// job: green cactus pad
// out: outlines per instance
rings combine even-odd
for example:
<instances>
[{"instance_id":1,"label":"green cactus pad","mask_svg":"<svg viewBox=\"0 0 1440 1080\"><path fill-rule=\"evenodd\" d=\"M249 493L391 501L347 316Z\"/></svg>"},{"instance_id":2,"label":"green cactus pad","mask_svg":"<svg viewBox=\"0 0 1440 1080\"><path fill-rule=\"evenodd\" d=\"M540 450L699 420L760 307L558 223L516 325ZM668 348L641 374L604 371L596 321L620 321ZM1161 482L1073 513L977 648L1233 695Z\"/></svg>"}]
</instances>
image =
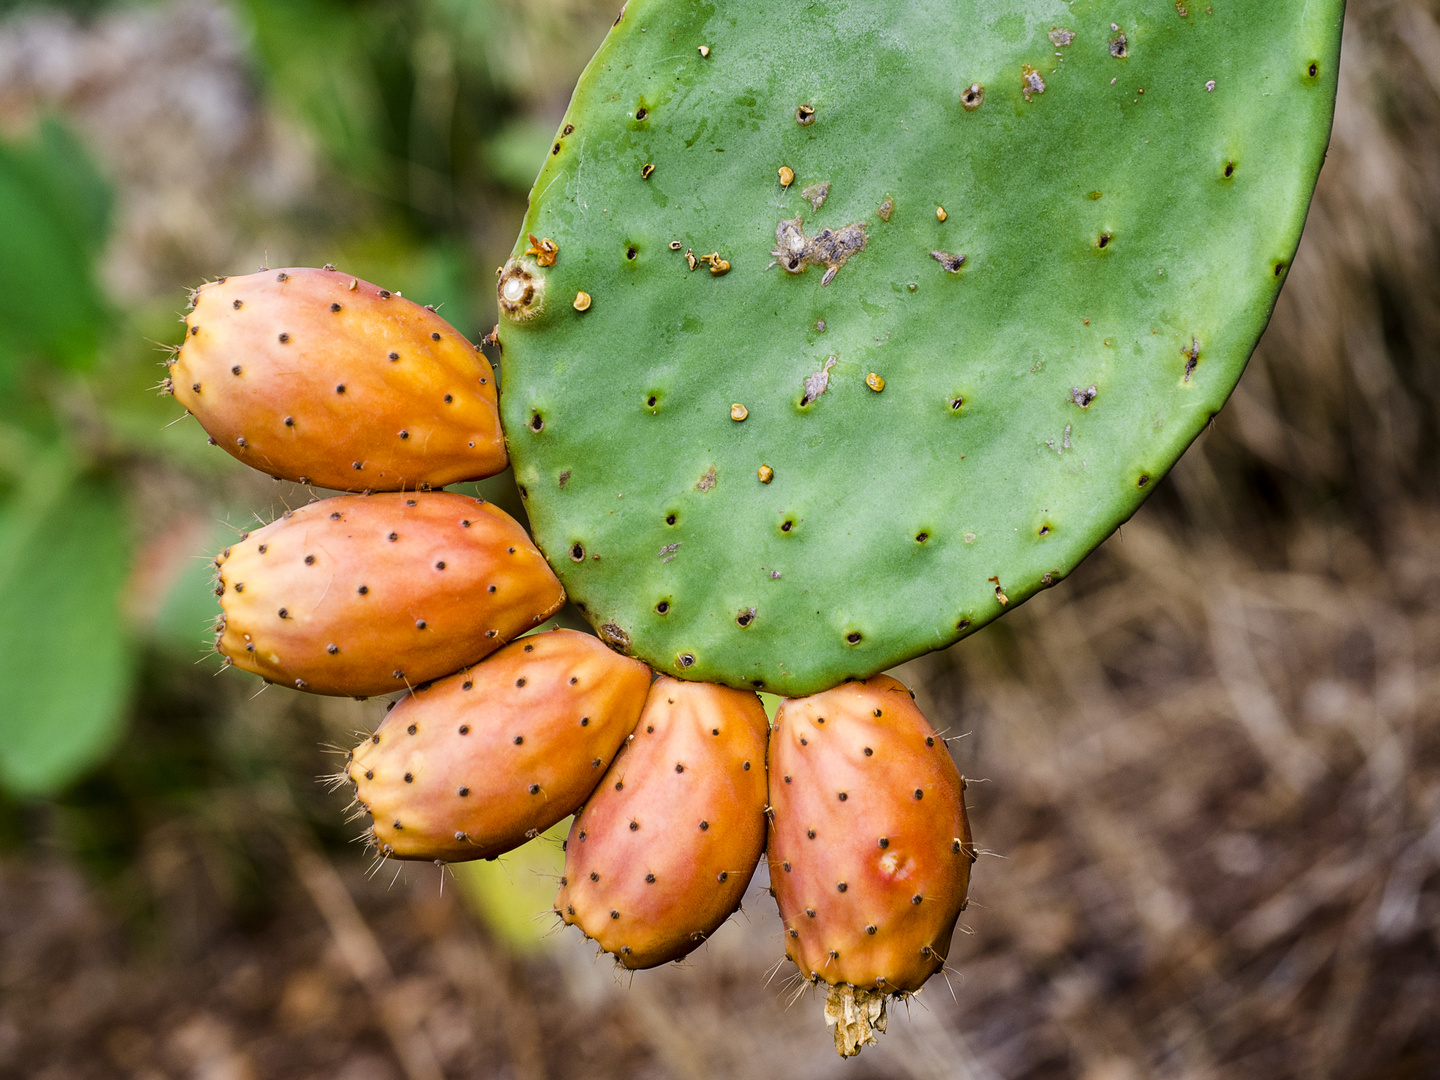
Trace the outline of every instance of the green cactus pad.
<instances>
[{"instance_id":1,"label":"green cactus pad","mask_svg":"<svg viewBox=\"0 0 1440 1080\"><path fill-rule=\"evenodd\" d=\"M539 544L602 636L667 673L799 696L954 642L1063 576L1134 511L1227 398L1266 323L1291 261L1330 133L1343 0L1074 0L842 0L810 5L631 0L581 81L532 196L521 239L501 281L502 409L516 471Z\"/></svg>"}]
</instances>

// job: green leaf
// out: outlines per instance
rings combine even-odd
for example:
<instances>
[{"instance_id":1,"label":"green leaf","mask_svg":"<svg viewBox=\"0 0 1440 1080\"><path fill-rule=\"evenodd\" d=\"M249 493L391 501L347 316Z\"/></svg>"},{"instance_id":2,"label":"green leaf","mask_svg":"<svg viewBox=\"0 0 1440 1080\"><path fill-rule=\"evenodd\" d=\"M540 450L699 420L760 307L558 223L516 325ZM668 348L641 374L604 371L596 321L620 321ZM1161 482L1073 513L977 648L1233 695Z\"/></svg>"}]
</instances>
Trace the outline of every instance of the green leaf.
<instances>
[{"instance_id":1,"label":"green leaf","mask_svg":"<svg viewBox=\"0 0 1440 1080\"><path fill-rule=\"evenodd\" d=\"M106 235L110 205L108 188L76 140L55 122L45 123L34 140L21 144L0 142L0 245L0 327L0 390L13 380L19 362L36 358L65 368L84 369L93 365L108 313L91 269Z\"/></svg>"},{"instance_id":2,"label":"green leaf","mask_svg":"<svg viewBox=\"0 0 1440 1080\"><path fill-rule=\"evenodd\" d=\"M133 674L132 661L122 620L120 597L130 566L130 548L124 504L117 483L106 477L76 476L72 465L55 455L34 472L0 519L0 697L6 704L0 712L0 784L21 797L44 797L60 790L106 754L120 731Z\"/></svg>"}]
</instances>

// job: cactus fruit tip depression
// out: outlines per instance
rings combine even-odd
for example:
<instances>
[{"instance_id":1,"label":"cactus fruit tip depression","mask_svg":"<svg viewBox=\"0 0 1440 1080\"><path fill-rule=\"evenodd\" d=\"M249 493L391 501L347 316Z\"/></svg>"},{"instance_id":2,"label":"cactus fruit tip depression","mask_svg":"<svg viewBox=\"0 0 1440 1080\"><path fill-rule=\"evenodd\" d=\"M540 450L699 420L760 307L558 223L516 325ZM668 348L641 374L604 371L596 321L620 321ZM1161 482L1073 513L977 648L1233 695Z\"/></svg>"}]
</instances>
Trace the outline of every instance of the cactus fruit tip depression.
<instances>
[{"instance_id":1,"label":"cactus fruit tip depression","mask_svg":"<svg viewBox=\"0 0 1440 1080\"><path fill-rule=\"evenodd\" d=\"M1328 137L1337 79L1342 0L1253 3L838 0L775 15L753 0L715 8L676 0L631 0L584 74L541 171L516 246L497 281L503 396L475 347L433 312L327 266L221 279L197 290L169 385L219 446L264 472L355 493L314 502L235 542L217 560L223 617L216 645L232 664L305 691L361 696L408 690L345 767L381 858L493 859L574 813L555 912L633 970L684 957L734 912L764 851L789 957L805 980L825 984L837 1051L850 1056L884 1030L888 997L913 993L944 966L975 858L960 775L943 741L885 667L951 643L1063 577L1143 501L1232 390L1284 284ZM510 457L536 536L485 502L438 489L501 471ZM567 595L599 634L535 631ZM786 696L771 728L755 689Z\"/></svg>"}]
</instances>

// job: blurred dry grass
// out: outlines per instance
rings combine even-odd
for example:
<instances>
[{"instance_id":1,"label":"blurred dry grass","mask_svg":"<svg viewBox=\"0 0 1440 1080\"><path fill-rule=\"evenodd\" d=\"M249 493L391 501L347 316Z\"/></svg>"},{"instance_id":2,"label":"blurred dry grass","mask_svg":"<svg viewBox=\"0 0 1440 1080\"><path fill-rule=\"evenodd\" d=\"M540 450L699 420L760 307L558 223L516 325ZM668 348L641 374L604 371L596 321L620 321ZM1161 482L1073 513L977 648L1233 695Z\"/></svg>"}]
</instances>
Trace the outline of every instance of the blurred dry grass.
<instances>
[{"instance_id":1,"label":"blurred dry grass","mask_svg":"<svg viewBox=\"0 0 1440 1080\"><path fill-rule=\"evenodd\" d=\"M0 1076L392 1077L817 1076L941 1078L1420 1078L1440 1076L1440 292L1440 11L1416 0L1351 0L1333 145L1302 246L1273 322L1235 397L1140 514L1066 582L960 646L902 670L971 778L972 819L982 848L967 929L952 949L950 986L932 985L856 1063L837 1062L809 994L787 1010L779 923L758 882L743 914L686 965L620 979L569 936L537 955L513 955L428 867L410 868L399 884L364 878L361 862L323 853L286 796L264 785L216 787L203 813L142 822L136 888L154 912L158 940L138 942L113 901L62 856L38 848L0 863ZM58 103L80 119L121 181L122 236L111 268L122 295L143 295L251 252L260 216L313 199L318 167L278 135L251 95L233 26L220 7L185 2L83 27L51 19L0 25L0 119ZM247 688L221 680L196 690L235 740L293 746L295 761L373 718L358 707L275 693L250 701ZM269 902L247 916L216 835L239 837L266 857ZM145 504L162 524L196 491L151 479ZM147 78L166 88L165 107L124 104ZM44 56L109 58L71 61L70 76L45 74ZM259 507L273 489L227 479ZM341 802L294 796L338 817Z\"/></svg>"}]
</instances>

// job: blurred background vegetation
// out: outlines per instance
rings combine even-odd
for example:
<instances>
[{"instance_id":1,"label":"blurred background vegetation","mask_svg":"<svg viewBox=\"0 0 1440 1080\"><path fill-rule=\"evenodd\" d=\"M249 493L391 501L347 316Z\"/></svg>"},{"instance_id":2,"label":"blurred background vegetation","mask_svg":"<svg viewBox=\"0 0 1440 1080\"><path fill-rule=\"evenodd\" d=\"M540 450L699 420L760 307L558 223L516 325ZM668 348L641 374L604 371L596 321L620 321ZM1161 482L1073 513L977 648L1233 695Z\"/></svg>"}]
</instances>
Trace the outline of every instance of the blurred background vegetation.
<instances>
[{"instance_id":1,"label":"blurred background vegetation","mask_svg":"<svg viewBox=\"0 0 1440 1080\"><path fill-rule=\"evenodd\" d=\"M1440 58L1440 10L1428 0L1350 0L1335 137L1303 244L1272 325L1236 396L1141 513L1068 581L957 648L902 669L969 776L976 838L987 851L948 979L899 1012L882 1047L842 1066L808 996L789 1010L779 926L759 874L745 911L683 966L623 979L546 919L559 849L553 837L458 877L424 865L371 878L339 796L315 782L383 707L266 689L209 654L210 556L238 531L312 495L240 468L155 389L190 285L221 274L325 261L431 304L476 341L494 320L491 283L575 79L615 15L614 0L194 0L142 3L0 1L0 1077L489 1077L850 1075L922 1078L1429 1077L1440 1075Z\"/></svg>"}]
</instances>

